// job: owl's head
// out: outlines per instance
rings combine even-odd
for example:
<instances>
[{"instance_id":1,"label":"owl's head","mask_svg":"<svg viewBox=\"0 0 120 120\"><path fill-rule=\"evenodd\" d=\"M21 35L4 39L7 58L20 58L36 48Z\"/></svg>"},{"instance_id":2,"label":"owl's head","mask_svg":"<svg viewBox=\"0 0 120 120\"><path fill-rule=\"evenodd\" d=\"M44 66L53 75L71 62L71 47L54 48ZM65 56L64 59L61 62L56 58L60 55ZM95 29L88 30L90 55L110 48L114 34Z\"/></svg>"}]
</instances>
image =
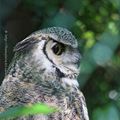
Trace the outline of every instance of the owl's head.
<instances>
[{"instance_id":1,"label":"owl's head","mask_svg":"<svg viewBox=\"0 0 120 120\"><path fill-rule=\"evenodd\" d=\"M22 41L17 44L14 49L15 52L20 56L24 56L22 59L24 58L24 62L26 66L34 72L33 76L36 74L39 74L42 80L45 81L54 81L59 80L57 81L62 83L60 84L71 86L78 86L78 83L76 79L79 73L79 66L80 58L80 54L78 50L78 44L76 39L72 34L71 32L64 28L58 27L53 27L49 28L37 31L30 35Z\"/></svg>"}]
</instances>

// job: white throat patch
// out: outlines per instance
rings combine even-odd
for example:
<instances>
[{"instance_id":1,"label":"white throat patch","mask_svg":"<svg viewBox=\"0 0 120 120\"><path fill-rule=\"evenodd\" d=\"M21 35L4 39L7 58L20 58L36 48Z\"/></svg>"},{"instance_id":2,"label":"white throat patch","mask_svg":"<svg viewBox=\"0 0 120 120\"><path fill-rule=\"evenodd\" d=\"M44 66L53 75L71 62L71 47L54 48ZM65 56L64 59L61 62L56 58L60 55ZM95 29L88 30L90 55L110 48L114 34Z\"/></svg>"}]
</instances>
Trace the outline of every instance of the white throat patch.
<instances>
[{"instance_id":1,"label":"white throat patch","mask_svg":"<svg viewBox=\"0 0 120 120\"><path fill-rule=\"evenodd\" d=\"M78 81L75 79L63 78L62 79L63 87L69 86L71 87L75 86L73 87L79 87Z\"/></svg>"}]
</instances>

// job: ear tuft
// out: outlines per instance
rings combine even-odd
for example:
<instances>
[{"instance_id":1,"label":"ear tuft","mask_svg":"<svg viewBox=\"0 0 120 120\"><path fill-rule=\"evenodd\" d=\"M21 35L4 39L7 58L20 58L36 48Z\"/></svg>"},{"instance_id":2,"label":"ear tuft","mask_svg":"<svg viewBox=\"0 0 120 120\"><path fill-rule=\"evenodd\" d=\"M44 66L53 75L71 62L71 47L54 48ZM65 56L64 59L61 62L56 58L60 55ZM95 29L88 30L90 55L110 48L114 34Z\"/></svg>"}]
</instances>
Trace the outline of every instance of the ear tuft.
<instances>
[{"instance_id":1,"label":"ear tuft","mask_svg":"<svg viewBox=\"0 0 120 120\"><path fill-rule=\"evenodd\" d=\"M39 40L37 40L33 37L29 38L27 38L20 42L15 45L17 46L15 46L13 51L16 52L27 50L33 47L34 44L39 42Z\"/></svg>"}]
</instances>

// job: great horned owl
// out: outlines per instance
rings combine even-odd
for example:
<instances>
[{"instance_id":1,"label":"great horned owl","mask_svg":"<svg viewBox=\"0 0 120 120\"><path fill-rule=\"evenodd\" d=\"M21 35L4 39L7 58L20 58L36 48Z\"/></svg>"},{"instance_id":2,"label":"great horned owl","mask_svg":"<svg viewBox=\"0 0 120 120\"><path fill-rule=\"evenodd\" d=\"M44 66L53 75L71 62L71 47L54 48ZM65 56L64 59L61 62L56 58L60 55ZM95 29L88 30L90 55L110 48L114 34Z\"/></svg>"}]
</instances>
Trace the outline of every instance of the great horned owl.
<instances>
[{"instance_id":1,"label":"great horned owl","mask_svg":"<svg viewBox=\"0 0 120 120\"><path fill-rule=\"evenodd\" d=\"M1 110L6 110L6 109L14 106L27 104L30 103L42 102L49 105L58 107L61 111L48 115L32 115L25 117L16 118L16 120L89 120L88 115L87 109L84 97L81 91L79 91L78 86L77 77L79 73L80 54L78 50L78 44L76 39L71 32L64 28L58 27L52 27L46 29L40 30L30 35L22 41L17 44L14 49L15 53L13 60L8 69L8 72L4 79L2 84L0 88L0 106Z\"/></svg>"}]
</instances>

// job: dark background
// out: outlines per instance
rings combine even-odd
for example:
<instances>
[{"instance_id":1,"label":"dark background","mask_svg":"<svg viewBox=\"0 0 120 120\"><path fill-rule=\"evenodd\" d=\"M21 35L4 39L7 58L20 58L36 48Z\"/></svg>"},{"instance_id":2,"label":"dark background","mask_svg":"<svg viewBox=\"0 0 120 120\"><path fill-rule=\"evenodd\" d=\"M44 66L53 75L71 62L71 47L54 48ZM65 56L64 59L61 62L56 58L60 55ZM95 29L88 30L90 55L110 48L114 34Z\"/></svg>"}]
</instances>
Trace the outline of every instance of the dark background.
<instances>
[{"instance_id":1,"label":"dark background","mask_svg":"<svg viewBox=\"0 0 120 120\"><path fill-rule=\"evenodd\" d=\"M5 40L7 39L8 52L7 55L7 64L9 64L13 56L13 48L15 44L23 39L31 33L39 29L52 26L58 26L65 27L72 31L78 40L80 45L80 49L83 56L81 63L81 72L79 78L80 87L85 95L90 117L91 120L120 120L120 0L59 0L0 0L0 79L1 83L5 74L4 72L5 60Z\"/></svg>"}]
</instances>

